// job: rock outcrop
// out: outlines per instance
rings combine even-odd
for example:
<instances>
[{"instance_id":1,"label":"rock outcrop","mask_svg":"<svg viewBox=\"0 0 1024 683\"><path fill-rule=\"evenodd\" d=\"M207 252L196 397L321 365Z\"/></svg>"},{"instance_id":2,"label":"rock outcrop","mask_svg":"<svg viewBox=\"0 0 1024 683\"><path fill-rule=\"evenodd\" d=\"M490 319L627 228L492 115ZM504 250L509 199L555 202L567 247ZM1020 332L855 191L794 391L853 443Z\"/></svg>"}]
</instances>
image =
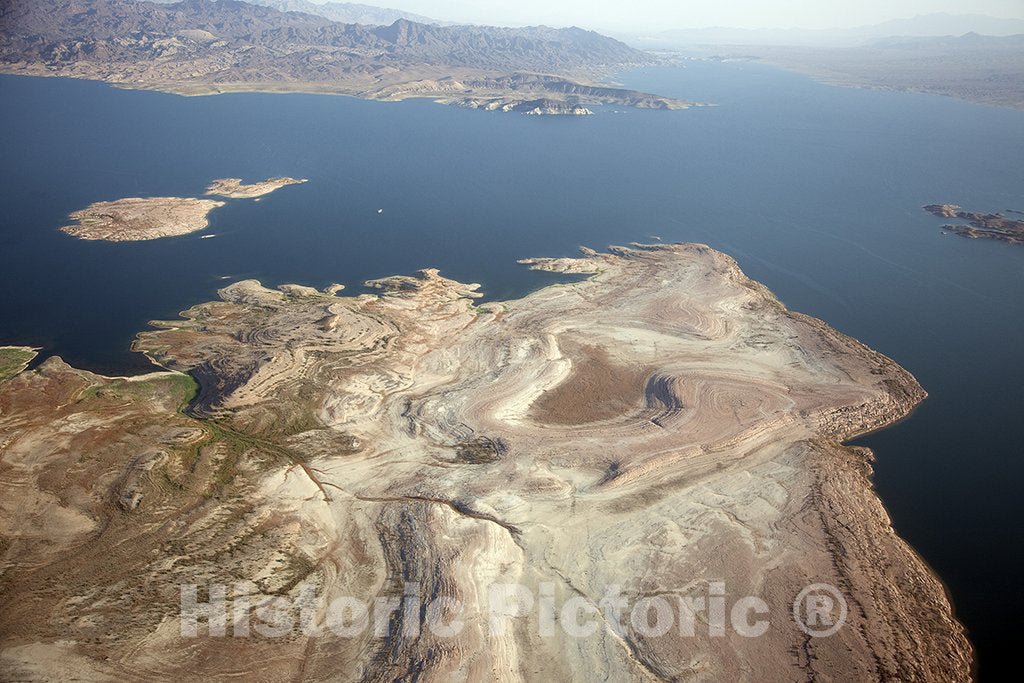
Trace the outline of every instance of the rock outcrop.
<instances>
[{"instance_id":1,"label":"rock outcrop","mask_svg":"<svg viewBox=\"0 0 1024 683\"><path fill-rule=\"evenodd\" d=\"M960 219L964 223L952 223L944 225L943 229L968 238L982 238L995 239L1012 243L1020 244L1024 243L1024 220L1010 218L1001 213L986 213L965 211L958 205L952 204L926 205L924 210L940 218L953 218Z\"/></svg>"}]
</instances>

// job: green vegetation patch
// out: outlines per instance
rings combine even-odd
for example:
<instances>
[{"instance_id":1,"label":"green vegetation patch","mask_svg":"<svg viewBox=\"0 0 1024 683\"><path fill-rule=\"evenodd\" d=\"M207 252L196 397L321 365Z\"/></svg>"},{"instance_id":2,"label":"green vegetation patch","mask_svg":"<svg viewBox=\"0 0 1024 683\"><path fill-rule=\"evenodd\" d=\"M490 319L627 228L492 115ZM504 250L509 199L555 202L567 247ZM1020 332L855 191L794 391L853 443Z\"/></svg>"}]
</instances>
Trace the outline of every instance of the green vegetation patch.
<instances>
[{"instance_id":1,"label":"green vegetation patch","mask_svg":"<svg viewBox=\"0 0 1024 683\"><path fill-rule=\"evenodd\" d=\"M23 370L27 365L38 353L34 350L24 347L0 347L0 382L4 381L13 377Z\"/></svg>"},{"instance_id":2,"label":"green vegetation patch","mask_svg":"<svg viewBox=\"0 0 1024 683\"><path fill-rule=\"evenodd\" d=\"M197 394L199 386L191 376L183 374L167 374L144 380L131 380L119 379L103 384L94 385L83 391L82 398L96 398L129 401L141 401L153 399L168 400L179 412L185 408Z\"/></svg>"}]
</instances>

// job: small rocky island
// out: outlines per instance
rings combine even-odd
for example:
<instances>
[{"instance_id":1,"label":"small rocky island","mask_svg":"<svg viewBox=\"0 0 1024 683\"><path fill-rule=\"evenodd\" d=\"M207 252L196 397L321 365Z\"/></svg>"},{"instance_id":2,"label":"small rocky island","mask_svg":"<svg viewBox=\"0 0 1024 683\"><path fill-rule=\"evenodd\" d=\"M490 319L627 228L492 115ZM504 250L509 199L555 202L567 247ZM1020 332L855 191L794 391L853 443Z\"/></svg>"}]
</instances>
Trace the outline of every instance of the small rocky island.
<instances>
[{"instance_id":1,"label":"small rocky island","mask_svg":"<svg viewBox=\"0 0 1024 683\"><path fill-rule=\"evenodd\" d=\"M226 202L210 199L167 197L127 198L112 201L97 202L68 216L78 223L62 227L61 231L80 239L111 241L141 241L183 235L206 229L209 225L208 215L213 209L224 206ZM207 188L206 194L236 199L258 198L286 185L302 183L307 181L284 177L278 177L246 185L238 178L215 179Z\"/></svg>"},{"instance_id":2,"label":"small rocky island","mask_svg":"<svg viewBox=\"0 0 1024 683\"><path fill-rule=\"evenodd\" d=\"M304 183L308 180L285 177L269 178L264 181L246 185L240 178L227 178L214 180L207 188L206 194L238 199L255 198L268 194L281 187L293 184Z\"/></svg>"},{"instance_id":3,"label":"small rocky island","mask_svg":"<svg viewBox=\"0 0 1024 683\"><path fill-rule=\"evenodd\" d=\"M1024 243L1024 220L1020 219L1010 218L1001 213L987 213L964 211L959 205L951 204L935 204L924 206L924 210L940 218L956 218L966 223L952 223L944 225L944 229L962 236L972 238L984 238L995 239L1018 244ZM1013 211L1009 212L1020 215L1024 218L1024 213Z\"/></svg>"},{"instance_id":4,"label":"small rocky island","mask_svg":"<svg viewBox=\"0 0 1024 683\"><path fill-rule=\"evenodd\" d=\"M208 213L215 208L223 206L225 202L204 199L169 197L129 198L94 203L69 215L78 224L61 227L62 232L85 240L126 241L141 241L182 235L208 228Z\"/></svg>"}]
</instances>

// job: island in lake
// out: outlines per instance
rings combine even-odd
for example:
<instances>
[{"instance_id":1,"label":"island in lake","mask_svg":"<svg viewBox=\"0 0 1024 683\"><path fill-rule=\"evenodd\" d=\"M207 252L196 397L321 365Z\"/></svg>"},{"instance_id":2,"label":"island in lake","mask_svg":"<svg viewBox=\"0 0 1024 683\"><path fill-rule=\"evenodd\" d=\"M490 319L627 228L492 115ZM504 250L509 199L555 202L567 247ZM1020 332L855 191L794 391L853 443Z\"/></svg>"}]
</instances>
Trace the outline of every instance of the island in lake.
<instances>
[{"instance_id":1,"label":"island in lake","mask_svg":"<svg viewBox=\"0 0 1024 683\"><path fill-rule=\"evenodd\" d=\"M251 184L244 184L241 178L228 178L215 180L208 186L206 194L239 199L260 197L287 185L303 183L308 180L283 177L278 177Z\"/></svg>"},{"instance_id":2,"label":"island in lake","mask_svg":"<svg viewBox=\"0 0 1024 683\"><path fill-rule=\"evenodd\" d=\"M69 217L78 223L62 227L63 232L84 240L133 241L148 240L182 235L208 228L208 213L215 208L223 206L225 202L190 198L164 197L130 198L93 203L84 209L71 213Z\"/></svg>"},{"instance_id":3,"label":"island in lake","mask_svg":"<svg viewBox=\"0 0 1024 683\"><path fill-rule=\"evenodd\" d=\"M271 289L249 279L138 336L133 347L169 370L127 380L76 370L55 356L0 383L0 477L5 484L0 521L4 668L11 678L45 680L74 675L88 680L172 679L257 675L267 680L328 679L350 672L375 680L567 679L594 672L609 680L763 679L970 680L972 654L939 580L894 530L871 485L871 452L842 442L903 418L926 396L913 377L893 361L815 319L789 311L765 287L747 278L731 258L700 244L619 246L573 258L526 260L532 269L593 275L580 282L549 286L519 300L476 304L478 286L447 279L434 270L368 282L378 293L351 296L294 285ZM247 631L250 621L228 620L227 637L184 636L179 621L183 586L198 585L202 604L209 584L226 584L228 609L263 609L292 599L278 623L307 624L276 638ZM592 630L581 638L559 626L540 634L536 609L496 632L488 624L489 591L495 584L515 584L564 605ZM740 596L760 596L769 612L740 616L771 621L759 637L717 636L704 606L687 632L682 599L725 593L729 611ZM408 603L372 625L340 636L326 607L335 599L403 596ZM845 624L828 638L812 638L792 621L793 601L812 583L835 586L827 617ZM678 610L678 625L660 634L641 629L628 611L657 598ZM425 628L430 603L441 596L458 606L456 633ZM611 586L627 607L620 621L611 621L604 601Z\"/></svg>"},{"instance_id":4,"label":"island in lake","mask_svg":"<svg viewBox=\"0 0 1024 683\"><path fill-rule=\"evenodd\" d=\"M1001 213L987 213L968 211L963 210L959 205L951 204L936 204L924 206L924 210L940 218L956 218L965 222L944 224L943 229L968 238L989 238L1019 244L1024 243L1024 220L1009 217ZM1020 214L1015 211L1010 213Z\"/></svg>"},{"instance_id":5,"label":"island in lake","mask_svg":"<svg viewBox=\"0 0 1024 683\"><path fill-rule=\"evenodd\" d=\"M94 203L69 215L78 224L63 226L60 230L79 239L113 241L142 241L183 235L202 230L209 226L208 215L213 209L224 206L225 202L207 199L169 197L129 198ZM284 186L306 182L281 176L245 186L239 178L216 179L208 186L206 194L234 198L257 198Z\"/></svg>"}]
</instances>

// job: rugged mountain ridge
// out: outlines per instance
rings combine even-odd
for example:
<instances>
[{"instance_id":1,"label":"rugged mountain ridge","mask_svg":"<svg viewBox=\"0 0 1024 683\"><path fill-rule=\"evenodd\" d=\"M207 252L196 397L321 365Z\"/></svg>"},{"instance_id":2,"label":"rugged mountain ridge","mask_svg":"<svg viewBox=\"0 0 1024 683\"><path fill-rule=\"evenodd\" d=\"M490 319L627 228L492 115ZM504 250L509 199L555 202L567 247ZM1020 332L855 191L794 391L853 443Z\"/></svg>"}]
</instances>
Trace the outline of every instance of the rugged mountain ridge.
<instances>
[{"instance_id":1,"label":"rugged mountain ridge","mask_svg":"<svg viewBox=\"0 0 1024 683\"><path fill-rule=\"evenodd\" d=\"M494 68L514 68L548 71L651 62L653 58L620 42L583 29L468 27L444 27L417 23L402 19L382 28L337 23L313 14L286 12L234 0L189 0L169 5L129 0L12 0L2 14L4 59L15 57L57 61L64 55L86 58L103 55L110 59L139 55L146 40L181 39L183 32L205 31L213 37L205 40L185 34L184 40L207 50L249 48L260 48L248 61L255 61L262 50L350 49L392 61ZM80 51L61 52L59 45L78 44Z\"/></svg>"},{"instance_id":2,"label":"rugged mountain ridge","mask_svg":"<svg viewBox=\"0 0 1024 683\"><path fill-rule=\"evenodd\" d=\"M450 22L441 22L425 16L398 9L380 7L356 3L338 2L313 3L308 0L246 0L250 3L269 7L286 12L300 12L321 16L335 22L371 25L388 25L401 18L419 23L444 25Z\"/></svg>"},{"instance_id":3,"label":"rugged mountain ridge","mask_svg":"<svg viewBox=\"0 0 1024 683\"><path fill-rule=\"evenodd\" d=\"M128 0L11 0L0 14L0 68L6 72L102 79L133 87L150 87L194 94L231 89L259 89L253 85L335 92L376 98L383 87L395 94L398 84L417 82L416 96L451 95L447 90L425 94L422 84L439 78L498 77L520 72L583 78L616 68L655 62L652 56L611 38L578 28L555 29L546 27L512 28L464 26L452 27L421 24L402 19L390 25L374 27L333 22L321 16L274 9L233 0L187 0L170 5ZM464 91L463 96L509 96L509 91L483 93ZM550 93L530 90L523 99L550 97ZM564 93L560 99L576 103L580 96Z\"/></svg>"}]
</instances>

